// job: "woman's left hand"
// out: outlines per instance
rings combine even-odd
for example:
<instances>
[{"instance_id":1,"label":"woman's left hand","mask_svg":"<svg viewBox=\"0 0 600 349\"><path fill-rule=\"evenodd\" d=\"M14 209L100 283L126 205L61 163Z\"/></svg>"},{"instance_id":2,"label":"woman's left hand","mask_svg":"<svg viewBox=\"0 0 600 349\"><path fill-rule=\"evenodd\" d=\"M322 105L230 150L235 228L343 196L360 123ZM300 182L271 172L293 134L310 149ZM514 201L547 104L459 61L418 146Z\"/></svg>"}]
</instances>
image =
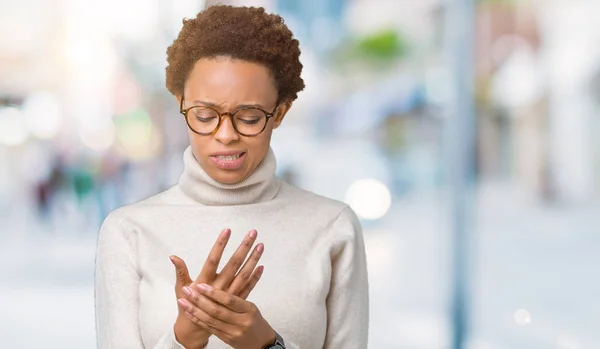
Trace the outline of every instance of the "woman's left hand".
<instances>
[{"instance_id":1,"label":"woman's left hand","mask_svg":"<svg viewBox=\"0 0 600 349\"><path fill-rule=\"evenodd\" d=\"M186 310L185 314L190 320L216 336L229 345L236 349L252 349L263 348L275 342L276 338L275 331L262 316L255 304L206 284L198 284L193 288L184 286L185 299L180 299L180 303Z\"/></svg>"}]
</instances>

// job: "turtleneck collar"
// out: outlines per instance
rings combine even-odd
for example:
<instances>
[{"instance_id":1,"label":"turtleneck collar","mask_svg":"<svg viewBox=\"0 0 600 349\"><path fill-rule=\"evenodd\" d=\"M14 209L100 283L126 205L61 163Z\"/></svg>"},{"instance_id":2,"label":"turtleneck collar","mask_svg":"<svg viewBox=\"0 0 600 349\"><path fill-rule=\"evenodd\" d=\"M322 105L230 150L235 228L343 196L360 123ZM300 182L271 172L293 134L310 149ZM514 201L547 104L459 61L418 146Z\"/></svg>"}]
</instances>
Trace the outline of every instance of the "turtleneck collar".
<instances>
[{"instance_id":1,"label":"turtleneck collar","mask_svg":"<svg viewBox=\"0 0 600 349\"><path fill-rule=\"evenodd\" d=\"M235 184L224 184L217 181L210 177L202 167L195 157L190 146L183 153L184 169L179 181L179 186L186 195L204 205L219 206L242 205L268 201L274 198L279 189L279 183L275 176L276 164L276 160L273 152L270 147L264 159L257 167L247 178L240 182Z\"/></svg>"}]
</instances>

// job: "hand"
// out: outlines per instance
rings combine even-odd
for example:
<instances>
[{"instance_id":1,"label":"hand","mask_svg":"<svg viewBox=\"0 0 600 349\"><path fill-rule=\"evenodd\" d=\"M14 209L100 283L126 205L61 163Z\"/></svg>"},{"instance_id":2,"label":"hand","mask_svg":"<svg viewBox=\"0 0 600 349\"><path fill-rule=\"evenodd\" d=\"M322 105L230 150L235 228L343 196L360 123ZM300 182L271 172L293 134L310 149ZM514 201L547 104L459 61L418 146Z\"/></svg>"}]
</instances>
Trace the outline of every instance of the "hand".
<instances>
[{"instance_id":1,"label":"hand","mask_svg":"<svg viewBox=\"0 0 600 349\"><path fill-rule=\"evenodd\" d=\"M249 232L244 240L221 272L217 275L217 270L224 250L229 240L231 231L226 228L219 236L196 280L191 279L185 262L177 256L171 256L170 258L176 269L177 278L175 288L176 297L179 299L184 297L184 287L192 287L199 283L207 283L245 299L250 293L260 279L263 269L261 267L254 269L260 258L265 247L262 243L256 246L248 260L236 275L256 239L257 235L255 229ZM188 348L203 348L211 334L187 319L184 314L185 310L179 305L178 309L179 313L174 328L175 336L178 342Z\"/></svg>"},{"instance_id":2,"label":"hand","mask_svg":"<svg viewBox=\"0 0 600 349\"><path fill-rule=\"evenodd\" d=\"M200 327L213 334L229 345L236 349L252 349L263 348L275 342L276 338L275 331L263 317L255 304L206 284L199 284L187 294L185 298L179 301L181 306L185 308L185 316Z\"/></svg>"}]
</instances>

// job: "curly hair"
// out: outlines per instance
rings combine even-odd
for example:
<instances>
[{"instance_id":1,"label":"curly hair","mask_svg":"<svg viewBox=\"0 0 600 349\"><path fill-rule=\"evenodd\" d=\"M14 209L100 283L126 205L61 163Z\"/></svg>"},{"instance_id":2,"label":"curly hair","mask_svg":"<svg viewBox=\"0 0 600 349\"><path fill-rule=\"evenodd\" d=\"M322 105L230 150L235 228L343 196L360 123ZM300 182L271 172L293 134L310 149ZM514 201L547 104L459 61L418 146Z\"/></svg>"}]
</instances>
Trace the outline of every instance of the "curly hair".
<instances>
[{"instance_id":1,"label":"curly hair","mask_svg":"<svg viewBox=\"0 0 600 349\"><path fill-rule=\"evenodd\" d=\"M212 58L223 56L244 60L264 65L270 70L274 79L278 93L279 100L289 99L293 101L297 98L297 93L304 89L304 82L301 77L302 65L299 60L300 52L299 43L285 24L283 18L278 15L266 13L263 7L236 7L225 5L218 5L209 7L197 14L196 18L183 20L183 26L177 38L167 50L166 87L173 95L181 95L184 89L184 85L196 62L202 58Z\"/></svg>"}]
</instances>

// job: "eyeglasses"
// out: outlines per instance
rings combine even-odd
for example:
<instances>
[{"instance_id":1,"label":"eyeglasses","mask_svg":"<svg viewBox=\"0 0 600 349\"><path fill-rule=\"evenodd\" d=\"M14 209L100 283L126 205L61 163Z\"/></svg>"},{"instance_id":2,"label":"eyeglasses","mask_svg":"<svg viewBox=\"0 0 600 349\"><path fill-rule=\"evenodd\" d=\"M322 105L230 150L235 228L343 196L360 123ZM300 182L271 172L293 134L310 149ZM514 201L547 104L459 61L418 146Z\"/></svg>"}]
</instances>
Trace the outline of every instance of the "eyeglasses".
<instances>
[{"instance_id":1,"label":"eyeglasses","mask_svg":"<svg viewBox=\"0 0 600 349\"><path fill-rule=\"evenodd\" d=\"M243 107L231 113L227 112L222 113L210 107L204 106L194 106L183 109L184 98L182 97L180 104L180 113L185 117L188 127L195 133L200 135L207 136L215 133L220 126L224 117L227 116L231 117L233 127L237 133L243 136L251 137L259 135L265 130L268 120L273 117L279 103L278 102L274 110L270 113L260 108L254 107Z\"/></svg>"}]
</instances>

